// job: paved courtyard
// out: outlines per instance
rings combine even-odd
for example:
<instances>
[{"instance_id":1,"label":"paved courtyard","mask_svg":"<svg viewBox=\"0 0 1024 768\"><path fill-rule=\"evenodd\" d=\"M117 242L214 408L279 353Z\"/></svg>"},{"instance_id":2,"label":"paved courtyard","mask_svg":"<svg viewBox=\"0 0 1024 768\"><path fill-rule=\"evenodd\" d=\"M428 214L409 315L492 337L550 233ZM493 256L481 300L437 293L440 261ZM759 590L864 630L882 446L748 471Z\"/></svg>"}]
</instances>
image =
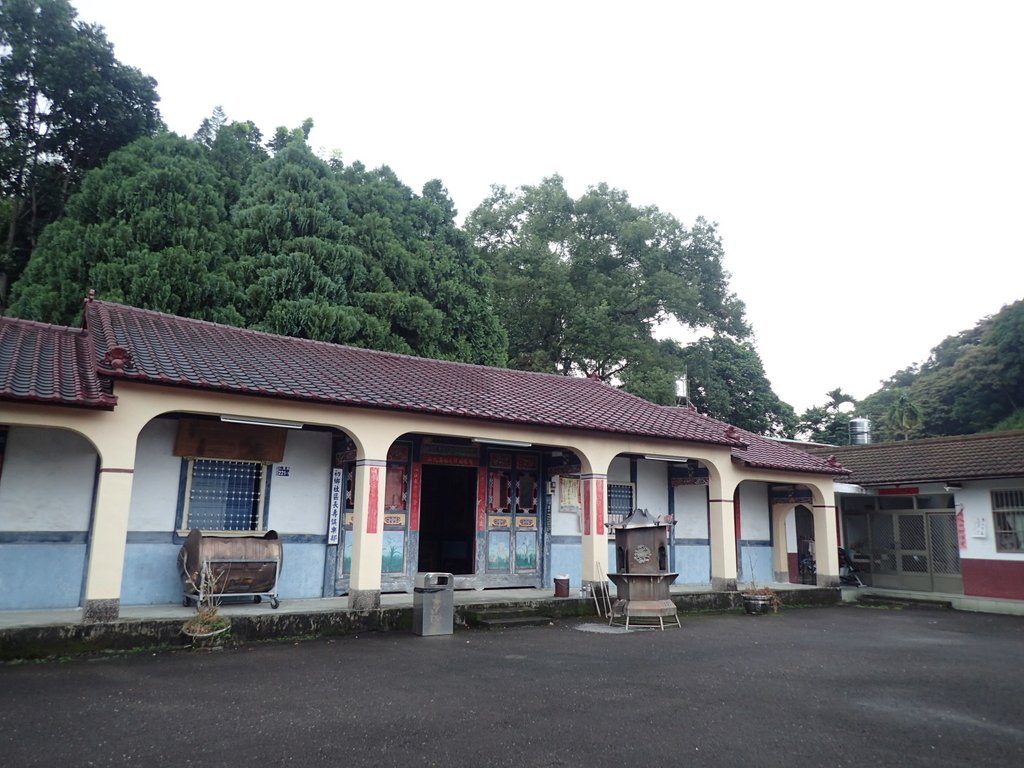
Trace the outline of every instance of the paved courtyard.
<instances>
[{"instance_id":1,"label":"paved courtyard","mask_svg":"<svg viewBox=\"0 0 1024 768\"><path fill-rule=\"evenodd\" d=\"M454 636L423 638L396 632L215 651L183 651L0 666L0 762L4 766L434 766L973 766L1024 765L1024 618L944 611L835 607L791 610L759 618L730 613L684 616L682 629L607 634L594 620L501 631L458 630Z\"/></svg>"}]
</instances>

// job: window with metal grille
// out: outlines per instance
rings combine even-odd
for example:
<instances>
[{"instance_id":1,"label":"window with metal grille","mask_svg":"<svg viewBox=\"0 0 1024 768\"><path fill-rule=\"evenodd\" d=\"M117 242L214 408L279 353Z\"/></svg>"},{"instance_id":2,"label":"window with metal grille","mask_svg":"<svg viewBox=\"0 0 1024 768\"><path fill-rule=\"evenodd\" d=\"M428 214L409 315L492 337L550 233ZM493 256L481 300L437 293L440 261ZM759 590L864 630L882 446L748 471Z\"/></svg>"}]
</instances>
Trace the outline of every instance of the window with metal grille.
<instances>
[{"instance_id":1,"label":"window with metal grille","mask_svg":"<svg viewBox=\"0 0 1024 768\"><path fill-rule=\"evenodd\" d=\"M991 492L997 548L998 552L1024 552L1024 490L1003 490Z\"/></svg>"},{"instance_id":2,"label":"window with metal grille","mask_svg":"<svg viewBox=\"0 0 1024 768\"><path fill-rule=\"evenodd\" d=\"M264 526L263 504L267 465L262 463L225 460L201 459L189 459L185 505L182 528L221 531L245 531L262 530Z\"/></svg>"},{"instance_id":3,"label":"window with metal grille","mask_svg":"<svg viewBox=\"0 0 1024 768\"><path fill-rule=\"evenodd\" d=\"M623 484L609 483L607 487L607 506L608 510L607 521L609 525L620 525L633 510L634 506L634 484Z\"/></svg>"}]
</instances>

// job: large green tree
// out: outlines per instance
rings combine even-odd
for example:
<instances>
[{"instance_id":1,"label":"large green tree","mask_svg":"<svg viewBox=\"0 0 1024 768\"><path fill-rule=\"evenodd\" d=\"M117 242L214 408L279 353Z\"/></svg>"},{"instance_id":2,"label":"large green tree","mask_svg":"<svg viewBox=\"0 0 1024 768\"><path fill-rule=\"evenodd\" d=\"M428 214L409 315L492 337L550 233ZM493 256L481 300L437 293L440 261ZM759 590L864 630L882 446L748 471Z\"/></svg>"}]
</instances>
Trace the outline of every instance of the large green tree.
<instances>
[{"instance_id":1,"label":"large green tree","mask_svg":"<svg viewBox=\"0 0 1024 768\"><path fill-rule=\"evenodd\" d=\"M850 440L849 420L854 416L857 401L851 396L843 391L840 386L825 393L827 399L824 404L806 409L800 416L797 426L797 433L810 441L838 445L848 444ZM844 405L851 405L849 409L843 408Z\"/></svg>"},{"instance_id":2,"label":"large green tree","mask_svg":"<svg viewBox=\"0 0 1024 768\"><path fill-rule=\"evenodd\" d=\"M370 171L359 163L346 166L337 161L334 166L348 199L348 213L345 220L353 243L381 268L394 286L426 301L436 321L408 340L417 354L435 358L504 366L507 352L507 338L492 306L490 273L465 233L455 225L456 209L440 180L427 181L420 195L414 194L387 166Z\"/></svg>"},{"instance_id":3,"label":"large green tree","mask_svg":"<svg viewBox=\"0 0 1024 768\"><path fill-rule=\"evenodd\" d=\"M247 326L272 332L334 342L355 343L382 349L395 349L396 343L390 336L390 320L374 300L386 282L381 271L350 243L344 222L347 211L346 196L327 165L310 150L300 132L279 141L275 155L251 172L231 216L237 232L239 258L232 271L236 282L244 291L243 315Z\"/></svg>"},{"instance_id":4,"label":"large green tree","mask_svg":"<svg viewBox=\"0 0 1024 768\"><path fill-rule=\"evenodd\" d=\"M646 392L659 392L658 400L670 402L673 395L663 382L682 371L670 345L659 344L653 337L654 328L663 321L710 329L742 338L749 333L742 304L728 289L728 275L722 267L722 247L714 225L699 219L691 229L656 208L633 206L625 192L600 184L575 201L569 196L560 177L554 176L535 186L525 186L513 191L499 186L468 218L466 227L495 274L495 307L509 334L509 363L516 368L592 376L633 387L642 382Z\"/></svg>"},{"instance_id":5,"label":"large green tree","mask_svg":"<svg viewBox=\"0 0 1024 768\"><path fill-rule=\"evenodd\" d=\"M904 440L907 440L912 432L921 426L924 420L924 415L921 408L906 391L898 391L895 396L886 414L885 421L887 427L894 432L902 435Z\"/></svg>"},{"instance_id":6,"label":"large green tree","mask_svg":"<svg viewBox=\"0 0 1024 768\"><path fill-rule=\"evenodd\" d=\"M414 195L387 167L369 172L359 163L347 168L338 160L328 163L315 155L305 142L312 123L291 132L277 130L273 143L274 156L253 169L231 216L238 233L239 259L232 271L236 282L245 291L245 324L273 332L438 358L491 363L505 361L504 335L489 304L487 270L454 224L455 209L439 181L428 184L422 197Z\"/></svg>"},{"instance_id":7,"label":"large green tree","mask_svg":"<svg viewBox=\"0 0 1024 768\"><path fill-rule=\"evenodd\" d=\"M103 167L89 172L80 191L69 200L66 215L45 230L26 270L12 288L11 314L65 325L76 322L84 293L91 287L106 299L177 314L238 324L242 318L235 309L237 294L225 271L231 240L222 180L203 147L169 133L142 139L112 154Z\"/></svg>"},{"instance_id":8,"label":"large green tree","mask_svg":"<svg viewBox=\"0 0 1024 768\"><path fill-rule=\"evenodd\" d=\"M718 334L702 339L682 349L680 353L686 367L689 399L700 412L758 434L780 437L794 437L798 419L792 406L780 400L774 392L764 370L762 362L753 345L747 341L737 341L725 335Z\"/></svg>"},{"instance_id":9,"label":"large green tree","mask_svg":"<svg viewBox=\"0 0 1024 768\"><path fill-rule=\"evenodd\" d=\"M65 203L86 172L99 166L111 152L142 136L154 134L161 126L155 80L117 61L101 27L80 22L67 0L3 0L0 4L0 213L0 310L6 303L8 288L22 272L44 226L61 215Z\"/></svg>"}]
</instances>

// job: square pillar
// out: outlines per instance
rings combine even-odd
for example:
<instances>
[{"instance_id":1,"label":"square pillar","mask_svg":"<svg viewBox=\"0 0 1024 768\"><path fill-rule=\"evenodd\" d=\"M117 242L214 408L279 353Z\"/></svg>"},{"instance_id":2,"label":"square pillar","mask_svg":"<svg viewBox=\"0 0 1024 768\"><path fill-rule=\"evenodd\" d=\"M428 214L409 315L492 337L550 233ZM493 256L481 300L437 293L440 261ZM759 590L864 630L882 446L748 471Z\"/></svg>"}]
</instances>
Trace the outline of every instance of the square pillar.
<instances>
[{"instance_id":1,"label":"square pillar","mask_svg":"<svg viewBox=\"0 0 1024 768\"><path fill-rule=\"evenodd\" d=\"M581 571L583 584L593 587L607 578L609 568L608 557L608 538L606 526L607 474L588 474L581 476L583 503L583 529L581 539ZM599 570L603 573L604 579L598 576Z\"/></svg>"},{"instance_id":2,"label":"square pillar","mask_svg":"<svg viewBox=\"0 0 1024 768\"><path fill-rule=\"evenodd\" d=\"M793 508L792 505L773 505L771 509L773 546L773 580L778 583L786 583L790 582L787 530L786 521Z\"/></svg>"},{"instance_id":3,"label":"square pillar","mask_svg":"<svg viewBox=\"0 0 1024 768\"><path fill-rule=\"evenodd\" d=\"M836 509L833 504L819 504L815 503L812 510L814 526L815 550L817 581L817 586L826 587L834 587L839 586L838 540L837 530Z\"/></svg>"},{"instance_id":4,"label":"square pillar","mask_svg":"<svg viewBox=\"0 0 1024 768\"><path fill-rule=\"evenodd\" d=\"M119 618L119 612L133 478L133 468L104 467L99 470L88 554L83 615L83 622L96 622L113 621Z\"/></svg>"},{"instance_id":5,"label":"square pillar","mask_svg":"<svg viewBox=\"0 0 1024 768\"><path fill-rule=\"evenodd\" d=\"M737 587L737 561L734 504L733 497L709 500L711 562L711 586L714 591L735 591Z\"/></svg>"},{"instance_id":6,"label":"square pillar","mask_svg":"<svg viewBox=\"0 0 1024 768\"><path fill-rule=\"evenodd\" d=\"M356 610L371 610L380 609L384 498L386 467L386 460L361 459L356 462L354 506L352 564L348 603L349 608Z\"/></svg>"}]
</instances>

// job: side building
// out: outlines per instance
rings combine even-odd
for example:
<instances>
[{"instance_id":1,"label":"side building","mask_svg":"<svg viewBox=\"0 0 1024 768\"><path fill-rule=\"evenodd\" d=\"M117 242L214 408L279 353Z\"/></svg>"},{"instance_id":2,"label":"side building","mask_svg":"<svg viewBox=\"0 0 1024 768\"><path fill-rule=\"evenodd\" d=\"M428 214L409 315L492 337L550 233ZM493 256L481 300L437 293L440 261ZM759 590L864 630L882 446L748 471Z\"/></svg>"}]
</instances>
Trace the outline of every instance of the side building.
<instances>
[{"instance_id":1,"label":"side building","mask_svg":"<svg viewBox=\"0 0 1024 768\"><path fill-rule=\"evenodd\" d=\"M964 595L970 597L1024 600L1024 430L863 445L811 449L812 455L833 455L851 474L836 480L836 502L841 514L841 538L865 582L873 587Z\"/></svg>"}]
</instances>

